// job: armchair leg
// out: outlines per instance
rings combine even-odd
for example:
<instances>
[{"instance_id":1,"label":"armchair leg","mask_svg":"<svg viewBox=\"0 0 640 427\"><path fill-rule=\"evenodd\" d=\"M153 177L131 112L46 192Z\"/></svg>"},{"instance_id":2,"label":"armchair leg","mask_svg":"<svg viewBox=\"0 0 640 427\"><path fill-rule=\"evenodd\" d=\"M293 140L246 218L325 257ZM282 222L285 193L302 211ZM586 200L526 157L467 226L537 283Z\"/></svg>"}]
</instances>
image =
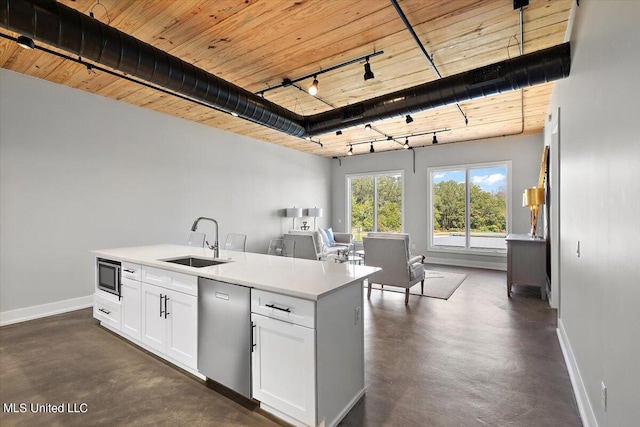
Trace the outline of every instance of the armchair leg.
<instances>
[{"instance_id":1,"label":"armchair leg","mask_svg":"<svg viewBox=\"0 0 640 427\"><path fill-rule=\"evenodd\" d=\"M424 280L422 280L421 283L421 293L423 296L424 292Z\"/></svg>"},{"instance_id":2,"label":"armchair leg","mask_svg":"<svg viewBox=\"0 0 640 427\"><path fill-rule=\"evenodd\" d=\"M409 288L407 288L405 292L405 305L408 305L409 293Z\"/></svg>"},{"instance_id":3,"label":"armchair leg","mask_svg":"<svg viewBox=\"0 0 640 427\"><path fill-rule=\"evenodd\" d=\"M367 297L369 300L371 293L372 285L370 281L368 281L368 286Z\"/></svg>"}]
</instances>

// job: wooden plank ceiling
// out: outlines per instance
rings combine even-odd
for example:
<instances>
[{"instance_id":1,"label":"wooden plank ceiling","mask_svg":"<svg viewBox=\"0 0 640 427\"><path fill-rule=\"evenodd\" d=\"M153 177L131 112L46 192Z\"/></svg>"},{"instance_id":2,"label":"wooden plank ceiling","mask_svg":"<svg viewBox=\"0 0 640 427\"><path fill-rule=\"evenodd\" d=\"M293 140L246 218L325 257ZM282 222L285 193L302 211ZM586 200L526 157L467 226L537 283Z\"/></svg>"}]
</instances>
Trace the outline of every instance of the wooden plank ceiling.
<instances>
[{"instance_id":1,"label":"wooden plank ceiling","mask_svg":"<svg viewBox=\"0 0 640 427\"><path fill-rule=\"evenodd\" d=\"M270 90L264 94L266 98L296 113L309 115L438 79L389 0L99 0L60 0L65 4L88 15L92 8L95 18L252 92L279 85L284 78L296 79L381 50L385 53L369 60L376 78L364 81L363 61L318 76L320 100L292 86ZM341 135L327 134L317 137L324 147L98 71L89 71L83 66L39 50L28 51L20 48L11 40L0 38L0 65L5 68L240 134L325 157L344 156L352 142L354 154L369 153L371 140L396 139L374 143L376 152L401 149L406 136L411 146L431 145L433 135L424 133L448 129L436 134L440 144L522 133L537 133L542 131L552 87L551 83L459 104L468 118L468 125L454 104L412 115L414 122L407 124L403 116L376 122L368 132L362 127L345 129ZM445 77L519 55L519 12L513 9L512 0L399 0L400 6L441 73ZM526 53L557 45L564 41L572 0L531 0L523 14L523 48ZM313 78L297 83L306 90ZM1 33L14 37L19 34L0 28Z\"/></svg>"}]
</instances>

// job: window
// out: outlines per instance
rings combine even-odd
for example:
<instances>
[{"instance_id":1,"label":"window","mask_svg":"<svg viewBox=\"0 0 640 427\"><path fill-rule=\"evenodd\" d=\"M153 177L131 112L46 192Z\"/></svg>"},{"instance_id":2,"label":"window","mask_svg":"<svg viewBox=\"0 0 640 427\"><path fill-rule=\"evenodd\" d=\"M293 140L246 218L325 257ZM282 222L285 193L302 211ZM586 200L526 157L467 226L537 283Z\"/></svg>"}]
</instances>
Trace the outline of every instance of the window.
<instances>
[{"instance_id":1,"label":"window","mask_svg":"<svg viewBox=\"0 0 640 427\"><path fill-rule=\"evenodd\" d=\"M355 240L359 241L370 232L401 232L403 228L403 175L401 171L372 174L347 176L347 197L348 221L347 228L353 235Z\"/></svg>"},{"instance_id":2,"label":"window","mask_svg":"<svg viewBox=\"0 0 640 427\"><path fill-rule=\"evenodd\" d=\"M506 237L509 221L508 214L510 203L508 199L510 178L510 162L459 166L443 168L429 168L430 186L430 250L465 250L472 253L476 251L502 253L506 252Z\"/></svg>"}]
</instances>

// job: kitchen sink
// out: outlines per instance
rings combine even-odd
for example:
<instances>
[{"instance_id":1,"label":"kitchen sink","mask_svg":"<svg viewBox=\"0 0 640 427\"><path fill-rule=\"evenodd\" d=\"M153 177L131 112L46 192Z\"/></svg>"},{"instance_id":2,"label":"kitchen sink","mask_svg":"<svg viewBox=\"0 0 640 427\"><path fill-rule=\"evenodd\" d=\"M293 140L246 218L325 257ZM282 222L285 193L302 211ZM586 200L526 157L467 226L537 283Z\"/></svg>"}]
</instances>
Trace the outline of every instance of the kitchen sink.
<instances>
[{"instance_id":1,"label":"kitchen sink","mask_svg":"<svg viewBox=\"0 0 640 427\"><path fill-rule=\"evenodd\" d=\"M193 267L200 268L205 267L222 264L226 263L227 261L212 259L201 258L187 257L179 258L175 259L165 260L164 261L177 264Z\"/></svg>"}]
</instances>

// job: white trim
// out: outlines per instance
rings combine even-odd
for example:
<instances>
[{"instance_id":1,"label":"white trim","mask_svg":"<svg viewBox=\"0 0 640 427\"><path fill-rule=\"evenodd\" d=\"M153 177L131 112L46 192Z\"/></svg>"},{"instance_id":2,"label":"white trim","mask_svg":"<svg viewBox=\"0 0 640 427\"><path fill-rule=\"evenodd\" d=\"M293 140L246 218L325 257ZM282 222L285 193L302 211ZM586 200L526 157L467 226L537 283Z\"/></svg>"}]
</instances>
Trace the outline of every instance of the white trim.
<instances>
[{"instance_id":1,"label":"white trim","mask_svg":"<svg viewBox=\"0 0 640 427\"><path fill-rule=\"evenodd\" d=\"M558 323L557 334L569 375L576 400L581 419L584 427L598 427L598 424L583 381L562 321L562 319L558 319Z\"/></svg>"},{"instance_id":2,"label":"white trim","mask_svg":"<svg viewBox=\"0 0 640 427\"><path fill-rule=\"evenodd\" d=\"M363 397L365 393L364 387L360 392L356 394L342 411L337 415L335 419L328 424L325 425L332 427L337 426L344 418L349 412L359 401ZM320 425L322 425L325 421L323 419Z\"/></svg>"},{"instance_id":3,"label":"white trim","mask_svg":"<svg viewBox=\"0 0 640 427\"><path fill-rule=\"evenodd\" d=\"M77 310L93 306L93 294L87 296L66 300L34 306L2 312L0 312L0 326L3 326L35 319L59 314Z\"/></svg>"},{"instance_id":4,"label":"white trim","mask_svg":"<svg viewBox=\"0 0 640 427\"><path fill-rule=\"evenodd\" d=\"M433 257L425 256L424 264L435 264L456 266L478 268L502 271L507 271L506 259L504 262L490 262L482 261L466 260L462 260L450 258L445 258Z\"/></svg>"}]
</instances>

